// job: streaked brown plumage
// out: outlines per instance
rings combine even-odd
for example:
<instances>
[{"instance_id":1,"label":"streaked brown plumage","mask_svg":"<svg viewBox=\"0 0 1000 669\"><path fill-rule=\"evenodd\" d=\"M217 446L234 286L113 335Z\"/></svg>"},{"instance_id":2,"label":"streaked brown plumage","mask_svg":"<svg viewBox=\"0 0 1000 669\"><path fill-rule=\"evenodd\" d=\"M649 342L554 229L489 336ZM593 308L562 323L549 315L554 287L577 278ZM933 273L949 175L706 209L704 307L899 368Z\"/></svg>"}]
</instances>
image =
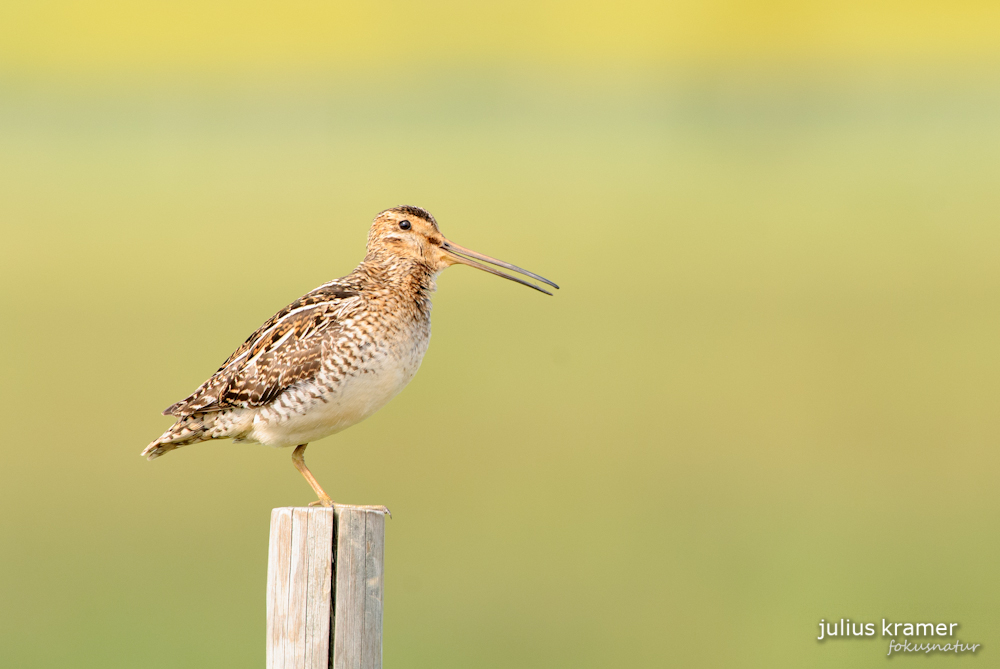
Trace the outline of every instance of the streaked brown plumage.
<instances>
[{"instance_id":1,"label":"streaked brown plumage","mask_svg":"<svg viewBox=\"0 0 1000 669\"><path fill-rule=\"evenodd\" d=\"M257 442L276 447L296 446L292 461L319 495L319 504L334 504L305 466L303 455L308 442L341 431L374 413L407 385L419 367L430 338L431 295L438 272L455 263L467 264L550 294L533 284L505 273L482 262L512 270L557 288L548 280L504 262L470 251L445 239L431 214L417 207L401 206L379 213L370 228L366 258L351 274L323 285L300 298L270 318L234 352L220 368L192 394L163 412L179 420L141 453L151 460L184 445L220 438Z\"/></svg>"}]
</instances>

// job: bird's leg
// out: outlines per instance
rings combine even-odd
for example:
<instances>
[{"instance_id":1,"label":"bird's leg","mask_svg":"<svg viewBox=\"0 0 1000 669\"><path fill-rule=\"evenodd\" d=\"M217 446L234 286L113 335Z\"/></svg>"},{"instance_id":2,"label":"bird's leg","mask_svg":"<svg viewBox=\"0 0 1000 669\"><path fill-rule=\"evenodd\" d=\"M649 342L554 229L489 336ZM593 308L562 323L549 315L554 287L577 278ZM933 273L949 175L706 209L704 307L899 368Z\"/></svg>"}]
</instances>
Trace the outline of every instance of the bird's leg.
<instances>
[{"instance_id":1,"label":"bird's leg","mask_svg":"<svg viewBox=\"0 0 1000 669\"><path fill-rule=\"evenodd\" d=\"M391 513L387 507L379 505L367 505L363 506L349 505L339 505L333 502L331 498L327 495L306 465L304 459L304 453L308 444L301 444L294 449L292 457L294 465L307 481L319 497L317 501L311 502L308 506L314 506L335 507L371 510L386 514L391 518Z\"/></svg>"},{"instance_id":2,"label":"bird's leg","mask_svg":"<svg viewBox=\"0 0 1000 669\"><path fill-rule=\"evenodd\" d=\"M293 463L296 468L308 482L320 499L309 506L317 505L321 505L325 507L333 507L334 503L331 498L327 495L306 465L304 459L304 453L308 444L301 444L294 449L292 456Z\"/></svg>"}]
</instances>

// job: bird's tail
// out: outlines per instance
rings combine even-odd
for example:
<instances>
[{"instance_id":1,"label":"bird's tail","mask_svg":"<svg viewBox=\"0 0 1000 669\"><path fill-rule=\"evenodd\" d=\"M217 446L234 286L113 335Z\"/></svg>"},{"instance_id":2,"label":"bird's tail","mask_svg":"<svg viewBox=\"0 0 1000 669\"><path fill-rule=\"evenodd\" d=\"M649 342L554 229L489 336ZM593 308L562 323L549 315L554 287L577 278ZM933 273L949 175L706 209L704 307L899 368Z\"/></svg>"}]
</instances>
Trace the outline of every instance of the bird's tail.
<instances>
[{"instance_id":1,"label":"bird's tail","mask_svg":"<svg viewBox=\"0 0 1000 669\"><path fill-rule=\"evenodd\" d=\"M140 454L150 461L176 448L214 438L210 433L215 426L217 414L197 414L186 416L181 418L157 439L151 443Z\"/></svg>"}]
</instances>

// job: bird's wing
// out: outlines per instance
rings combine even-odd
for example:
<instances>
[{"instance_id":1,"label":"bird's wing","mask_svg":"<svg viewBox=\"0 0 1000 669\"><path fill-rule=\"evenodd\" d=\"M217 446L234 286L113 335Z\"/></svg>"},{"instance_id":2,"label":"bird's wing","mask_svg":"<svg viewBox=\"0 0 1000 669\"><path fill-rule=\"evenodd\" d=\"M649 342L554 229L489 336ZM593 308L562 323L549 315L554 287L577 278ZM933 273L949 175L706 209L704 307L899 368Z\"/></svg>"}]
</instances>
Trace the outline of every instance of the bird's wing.
<instances>
[{"instance_id":1,"label":"bird's wing","mask_svg":"<svg viewBox=\"0 0 1000 669\"><path fill-rule=\"evenodd\" d=\"M329 284L310 292L270 318L231 355L218 371L187 398L167 408L163 413L179 417L239 407L253 407L265 405L294 383L314 377L321 369L323 342L335 338L345 319L350 317L362 307L362 299L359 293L339 285Z\"/></svg>"}]
</instances>

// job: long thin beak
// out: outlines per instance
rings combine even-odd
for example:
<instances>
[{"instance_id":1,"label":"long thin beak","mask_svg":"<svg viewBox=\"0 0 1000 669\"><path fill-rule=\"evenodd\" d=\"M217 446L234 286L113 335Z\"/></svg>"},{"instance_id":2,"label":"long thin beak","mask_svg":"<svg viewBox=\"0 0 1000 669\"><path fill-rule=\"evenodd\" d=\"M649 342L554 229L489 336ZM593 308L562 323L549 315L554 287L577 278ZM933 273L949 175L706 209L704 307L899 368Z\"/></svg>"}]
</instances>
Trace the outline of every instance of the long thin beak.
<instances>
[{"instance_id":1,"label":"long thin beak","mask_svg":"<svg viewBox=\"0 0 1000 669\"><path fill-rule=\"evenodd\" d=\"M506 262L478 253L446 240L441 244L443 248L454 262L468 265L532 288L551 296L550 292L532 283L499 270L482 263L484 262L516 272L534 279L557 289L560 288L557 284L536 274Z\"/></svg>"}]
</instances>

